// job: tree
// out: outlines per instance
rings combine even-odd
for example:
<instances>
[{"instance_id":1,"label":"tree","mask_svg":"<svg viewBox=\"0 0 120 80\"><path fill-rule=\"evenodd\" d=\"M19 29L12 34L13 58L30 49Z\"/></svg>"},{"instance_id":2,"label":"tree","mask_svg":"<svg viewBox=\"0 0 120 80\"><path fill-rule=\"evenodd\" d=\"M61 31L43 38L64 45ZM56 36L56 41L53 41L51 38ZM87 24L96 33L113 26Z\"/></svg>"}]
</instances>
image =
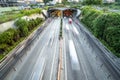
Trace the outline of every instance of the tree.
<instances>
[{"instance_id":1,"label":"tree","mask_svg":"<svg viewBox=\"0 0 120 80\"><path fill-rule=\"evenodd\" d=\"M115 0L115 2L120 2L120 0Z\"/></svg>"},{"instance_id":2,"label":"tree","mask_svg":"<svg viewBox=\"0 0 120 80\"><path fill-rule=\"evenodd\" d=\"M68 0L63 0L62 2L64 5L67 1Z\"/></svg>"},{"instance_id":3,"label":"tree","mask_svg":"<svg viewBox=\"0 0 120 80\"><path fill-rule=\"evenodd\" d=\"M43 0L43 1L45 4L46 6L46 3L50 2L48 1L53 1L51 0Z\"/></svg>"},{"instance_id":4,"label":"tree","mask_svg":"<svg viewBox=\"0 0 120 80\"><path fill-rule=\"evenodd\" d=\"M96 4L97 5L102 4L102 0L84 0L83 3L86 4L91 5L92 4Z\"/></svg>"}]
</instances>

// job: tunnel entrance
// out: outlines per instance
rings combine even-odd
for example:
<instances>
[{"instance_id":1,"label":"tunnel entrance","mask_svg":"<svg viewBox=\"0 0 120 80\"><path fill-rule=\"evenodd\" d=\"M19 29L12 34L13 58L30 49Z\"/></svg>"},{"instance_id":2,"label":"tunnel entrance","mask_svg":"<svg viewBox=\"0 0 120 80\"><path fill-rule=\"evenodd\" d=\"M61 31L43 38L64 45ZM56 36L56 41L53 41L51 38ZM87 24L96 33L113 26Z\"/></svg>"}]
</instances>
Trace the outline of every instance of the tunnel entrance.
<instances>
[{"instance_id":1,"label":"tunnel entrance","mask_svg":"<svg viewBox=\"0 0 120 80\"><path fill-rule=\"evenodd\" d=\"M48 12L48 16L51 17L61 17L62 15L62 11L57 9L52 9L54 10L49 10Z\"/></svg>"},{"instance_id":2,"label":"tunnel entrance","mask_svg":"<svg viewBox=\"0 0 120 80\"><path fill-rule=\"evenodd\" d=\"M77 13L77 9L65 8L60 8L56 9L52 8L54 9L49 9L48 12L48 17L76 17Z\"/></svg>"},{"instance_id":3,"label":"tunnel entrance","mask_svg":"<svg viewBox=\"0 0 120 80\"><path fill-rule=\"evenodd\" d=\"M63 11L63 17L75 17L75 16L77 12L76 10L72 9L67 9Z\"/></svg>"}]
</instances>

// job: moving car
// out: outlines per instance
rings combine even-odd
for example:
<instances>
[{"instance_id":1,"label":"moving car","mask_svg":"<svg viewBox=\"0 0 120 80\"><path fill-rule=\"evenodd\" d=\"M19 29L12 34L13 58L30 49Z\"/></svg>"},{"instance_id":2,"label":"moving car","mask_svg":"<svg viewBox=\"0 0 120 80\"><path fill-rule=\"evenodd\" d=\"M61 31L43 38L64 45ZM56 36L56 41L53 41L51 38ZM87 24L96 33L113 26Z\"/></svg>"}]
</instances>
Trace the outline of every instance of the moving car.
<instances>
[{"instance_id":1,"label":"moving car","mask_svg":"<svg viewBox=\"0 0 120 80\"><path fill-rule=\"evenodd\" d=\"M72 22L72 19L70 17L68 20L69 24L73 23Z\"/></svg>"}]
</instances>

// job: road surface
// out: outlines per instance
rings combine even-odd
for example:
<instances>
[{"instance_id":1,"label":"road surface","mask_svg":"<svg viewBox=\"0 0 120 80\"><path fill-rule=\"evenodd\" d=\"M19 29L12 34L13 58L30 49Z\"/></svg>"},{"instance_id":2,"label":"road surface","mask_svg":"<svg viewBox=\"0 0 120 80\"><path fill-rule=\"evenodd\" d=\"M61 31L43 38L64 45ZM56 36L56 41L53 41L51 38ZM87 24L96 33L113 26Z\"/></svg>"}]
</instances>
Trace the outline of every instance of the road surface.
<instances>
[{"instance_id":1,"label":"road surface","mask_svg":"<svg viewBox=\"0 0 120 80\"><path fill-rule=\"evenodd\" d=\"M57 79L57 75L58 65L59 61L63 61L62 64L62 76L61 80L119 80L120 78L119 74L117 74L112 64L109 63L110 62L112 63L112 61L108 59L108 55L106 58L107 53L100 49L104 47L105 46L97 46L97 45L94 40L90 33L86 31L84 27L75 23L76 21L71 23L71 25L68 21L68 18L63 18L63 48L62 46L63 54L62 52L63 57L61 58L64 60L59 60L59 41L60 23L61 19L59 18L54 18L45 29L33 42L27 50L23 51L25 53L24 55L10 71L4 80L55 80ZM113 56L112 59L116 60L116 57Z\"/></svg>"},{"instance_id":2,"label":"road surface","mask_svg":"<svg viewBox=\"0 0 120 80\"><path fill-rule=\"evenodd\" d=\"M88 34L85 32L83 27L79 26L74 22L71 24L69 23L67 18L64 18L63 21L63 31L64 47L64 53L63 53L65 57L64 56L65 77L64 79L67 80L119 80L120 78L120 77L116 77L114 73L115 73L114 71L109 64L108 62L107 64L107 60L105 61L104 62L105 58L101 56L105 56L102 53L102 52L99 47L95 45L95 44Z\"/></svg>"},{"instance_id":3,"label":"road surface","mask_svg":"<svg viewBox=\"0 0 120 80\"><path fill-rule=\"evenodd\" d=\"M36 38L32 44L31 46L30 44L30 48L26 50L24 55L17 63L13 68L8 74L5 78L4 80L41 80L39 79L44 80L56 80L57 68L58 61L59 49L59 35L60 23L61 19L59 18L55 18L57 19L52 20L42 33Z\"/></svg>"}]
</instances>

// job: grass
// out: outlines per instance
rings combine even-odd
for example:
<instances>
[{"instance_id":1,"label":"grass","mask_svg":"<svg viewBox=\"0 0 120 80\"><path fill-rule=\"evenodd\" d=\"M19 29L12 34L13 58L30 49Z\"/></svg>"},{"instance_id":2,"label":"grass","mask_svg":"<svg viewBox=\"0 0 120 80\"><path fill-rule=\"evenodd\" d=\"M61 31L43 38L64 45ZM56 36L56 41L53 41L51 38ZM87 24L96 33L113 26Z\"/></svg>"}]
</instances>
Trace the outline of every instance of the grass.
<instances>
[{"instance_id":1,"label":"grass","mask_svg":"<svg viewBox=\"0 0 120 80\"><path fill-rule=\"evenodd\" d=\"M31 10L23 10L19 11L17 10L7 11L3 11L1 15L0 16L0 24L8 21L14 20L23 16L30 15L35 13L39 13L38 10L39 9L33 9Z\"/></svg>"},{"instance_id":2,"label":"grass","mask_svg":"<svg viewBox=\"0 0 120 80\"><path fill-rule=\"evenodd\" d=\"M17 18L24 16L23 14L17 13L13 13L11 14L12 13L8 14L2 15L0 17L0 24L8 21L15 20Z\"/></svg>"}]
</instances>

